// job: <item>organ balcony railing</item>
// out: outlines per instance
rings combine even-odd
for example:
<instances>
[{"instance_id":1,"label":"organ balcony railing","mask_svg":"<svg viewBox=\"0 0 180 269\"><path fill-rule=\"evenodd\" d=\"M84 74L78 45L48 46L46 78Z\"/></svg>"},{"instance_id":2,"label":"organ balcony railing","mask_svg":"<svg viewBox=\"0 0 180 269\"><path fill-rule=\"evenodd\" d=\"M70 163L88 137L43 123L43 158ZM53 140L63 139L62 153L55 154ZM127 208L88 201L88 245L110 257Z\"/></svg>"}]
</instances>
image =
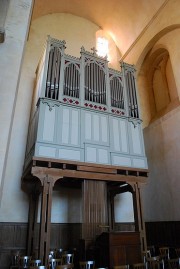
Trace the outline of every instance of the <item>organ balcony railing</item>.
<instances>
[{"instance_id":1,"label":"organ balcony railing","mask_svg":"<svg viewBox=\"0 0 180 269\"><path fill-rule=\"evenodd\" d=\"M80 58L73 57L69 55L65 54L65 41L60 41L50 37L48 37L46 49L45 53L38 67L37 72L36 90L38 94L37 98L48 98L59 101L63 103L68 103L74 105L111 113L121 116L128 117L137 121L140 118L138 104L136 86L135 70L134 66L123 62L121 62L121 71L114 70L108 67L107 57L102 58L98 56L95 49L92 49L92 53L87 51L82 47L80 52L81 56Z\"/></svg>"}]
</instances>

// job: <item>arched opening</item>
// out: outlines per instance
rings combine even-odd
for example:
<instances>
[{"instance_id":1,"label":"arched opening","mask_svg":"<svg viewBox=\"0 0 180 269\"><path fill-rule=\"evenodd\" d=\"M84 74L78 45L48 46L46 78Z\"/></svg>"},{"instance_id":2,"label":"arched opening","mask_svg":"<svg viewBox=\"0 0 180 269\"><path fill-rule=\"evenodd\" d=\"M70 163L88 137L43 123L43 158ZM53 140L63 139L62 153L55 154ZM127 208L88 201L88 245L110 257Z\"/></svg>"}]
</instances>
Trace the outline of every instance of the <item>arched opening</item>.
<instances>
[{"instance_id":1,"label":"arched opening","mask_svg":"<svg viewBox=\"0 0 180 269\"><path fill-rule=\"evenodd\" d=\"M177 99L178 101L178 96L176 84L174 76L173 71L171 60L168 50L164 48L157 48L151 55L150 51L146 56L139 75L139 85L143 90L145 95L145 99L144 104L146 101L146 113L148 119L148 123L153 121L161 117L176 107Z\"/></svg>"}]
</instances>

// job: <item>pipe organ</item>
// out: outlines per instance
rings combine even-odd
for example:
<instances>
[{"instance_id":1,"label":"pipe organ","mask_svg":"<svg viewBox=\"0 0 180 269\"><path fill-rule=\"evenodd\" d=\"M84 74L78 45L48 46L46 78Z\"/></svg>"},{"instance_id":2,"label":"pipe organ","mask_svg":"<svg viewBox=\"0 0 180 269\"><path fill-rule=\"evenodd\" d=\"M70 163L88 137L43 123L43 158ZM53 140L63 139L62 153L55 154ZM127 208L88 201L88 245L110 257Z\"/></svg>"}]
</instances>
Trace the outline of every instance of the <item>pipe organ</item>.
<instances>
[{"instance_id":1,"label":"pipe organ","mask_svg":"<svg viewBox=\"0 0 180 269\"><path fill-rule=\"evenodd\" d=\"M24 168L22 179L22 188L29 193L30 200L28 240L28 254L31 255L34 249L38 248L38 257L47 265L50 246L50 236L52 196L53 191L65 186L69 188L80 188L82 196L82 229L81 233L83 245L85 252L99 234L106 231L105 227L110 227L110 231L113 231L114 223L114 217L113 212L115 195L125 191L131 191L133 196L134 215L136 235L138 239L134 247L137 255L132 257L135 263L140 261L140 248L146 249L146 240L140 198L140 184L146 182L147 176L147 163L145 154L136 87L135 67L126 63L121 62L121 71L114 70L108 67L108 62L106 58L98 57L95 50L89 52L82 47L78 58L65 54L65 41L60 41L49 37L45 52L38 66L34 97L36 105L32 107ZM119 241L115 248L116 256L110 256L108 263L113 266L119 264L119 257L125 254L119 253L122 234L112 234L113 238L117 237ZM38 244L36 236L38 201L41 192L41 202L39 232L39 239ZM128 254L120 262L129 263Z\"/></svg>"},{"instance_id":2,"label":"pipe organ","mask_svg":"<svg viewBox=\"0 0 180 269\"><path fill-rule=\"evenodd\" d=\"M98 57L94 48L93 52L87 52L83 46L80 51L81 57L78 58L65 54L65 41L61 41L48 37L46 50L37 70L36 92L37 100L37 108L31 120L30 124L26 156L26 164L32 156L63 159L104 164L118 165L128 167L147 168L147 164L144 149L140 115L139 111L136 84L135 71L134 66L121 62L121 71L119 71L108 68L108 62L106 58Z\"/></svg>"}]
</instances>

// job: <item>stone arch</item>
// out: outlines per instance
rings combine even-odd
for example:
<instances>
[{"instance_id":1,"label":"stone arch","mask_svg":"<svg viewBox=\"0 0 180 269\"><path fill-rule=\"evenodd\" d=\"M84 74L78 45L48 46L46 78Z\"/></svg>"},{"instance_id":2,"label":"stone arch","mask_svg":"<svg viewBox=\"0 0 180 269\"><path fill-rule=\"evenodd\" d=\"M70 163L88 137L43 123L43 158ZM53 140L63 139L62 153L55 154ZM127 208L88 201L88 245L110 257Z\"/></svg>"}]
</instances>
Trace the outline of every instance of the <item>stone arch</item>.
<instances>
[{"instance_id":1,"label":"stone arch","mask_svg":"<svg viewBox=\"0 0 180 269\"><path fill-rule=\"evenodd\" d=\"M143 51L138 60L137 66L138 72L138 82L142 98L142 115L144 115L143 119L145 123L144 126L147 126L151 121L156 119L162 116L171 110L177 105L178 95L177 91L176 84L171 63L171 59L167 48L162 44L155 45L163 36L167 34L171 31L180 27L180 25L174 25L163 30L154 37L146 46Z\"/></svg>"},{"instance_id":2,"label":"stone arch","mask_svg":"<svg viewBox=\"0 0 180 269\"><path fill-rule=\"evenodd\" d=\"M144 48L138 59L136 64L137 72L138 75L138 71L141 69L141 65L143 64L145 58L150 51L158 40L168 33L176 29L180 28L180 24L176 24L168 26L167 27L163 29L159 32L150 40L149 41Z\"/></svg>"}]
</instances>

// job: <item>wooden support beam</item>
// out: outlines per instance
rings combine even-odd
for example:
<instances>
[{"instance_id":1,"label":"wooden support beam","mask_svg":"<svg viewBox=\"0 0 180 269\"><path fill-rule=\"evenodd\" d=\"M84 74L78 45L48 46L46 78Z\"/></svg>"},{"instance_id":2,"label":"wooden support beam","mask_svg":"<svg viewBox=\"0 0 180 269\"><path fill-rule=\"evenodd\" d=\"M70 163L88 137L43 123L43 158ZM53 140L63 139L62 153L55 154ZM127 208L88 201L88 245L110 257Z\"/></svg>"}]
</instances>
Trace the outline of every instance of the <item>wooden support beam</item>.
<instances>
[{"instance_id":1,"label":"wooden support beam","mask_svg":"<svg viewBox=\"0 0 180 269\"><path fill-rule=\"evenodd\" d=\"M35 239L36 241L35 235L37 224L37 220L38 206L39 196L39 192L33 192L30 194L29 205L29 219L28 224L29 222L28 229L28 238L27 253L30 257L32 255L35 249Z\"/></svg>"},{"instance_id":2,"label":"wooden support beam","mask_svg":"<svg viewBox=\"0 0 180 269\"><path fill-rule=\"evenodd\" d=\"M142 206L141 199L139 184L137 182L135 185L134 206L134 214L136 214L136 220L137 224L136 225L136 229L140 232L141 248L142 251L145 251L147 248L146 238L145 225L143 218Z\"/></svg>"},{"instance_id":3,"label":"wooden support beam","mask_svg":"<svg viewBox=\"0 0 180 269\"><path fill-rule=\"evenodd\" d=\"M111 181L122 182L120 181L131 182L136 182L145 183L147 179L146 177L140 177L134 176L128 175L130 176L123 175L104 173L90 172L80 171L65 169L59 169L53 168L49 169L45 167L39 167L35 166L37 167L32 167L32 173L33 175L37 174L42 175L46 175L50 173L52 175L60 178L64 177L69 178L84 179L96 180Z\"/></svg>"}]
</instances>

